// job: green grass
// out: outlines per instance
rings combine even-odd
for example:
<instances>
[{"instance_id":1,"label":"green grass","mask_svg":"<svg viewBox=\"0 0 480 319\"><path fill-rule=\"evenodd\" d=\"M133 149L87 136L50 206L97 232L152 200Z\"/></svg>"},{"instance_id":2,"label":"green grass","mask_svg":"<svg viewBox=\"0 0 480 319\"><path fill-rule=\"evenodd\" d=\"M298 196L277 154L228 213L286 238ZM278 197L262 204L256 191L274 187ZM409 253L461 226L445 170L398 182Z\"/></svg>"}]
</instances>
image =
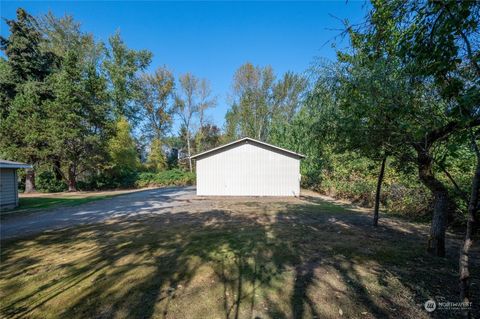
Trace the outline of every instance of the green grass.
<instances>
[{"instance_id":1,"label":"green grass","mask_svg":"<svg viewBox=\"0 0 480 319\"><path fill-rule=\"evenodd\" d=\"M420 305L431 296L442 296L454 302L457 297L456 246L449 247L449 257L439 259L428 256L424 249L427 228L413 225L401 220L381 219L379 229L372 229L370 215L352 211L344 207L319 201L291 201L267 200L236 202L232 199L218 200L203 199L157 215L115 220L107 223L94 224L47 232L26 238L2 242L0 277L0 317L11 318L281 318L430 318ZM456 318L460 313L436 312L436 318ZM473 286L479 285L475 272ZM472 270L480 267L472 264Z\"/></svg>"},{"instance_id":2,"label":"green grass","mask_svg":"<svg viewBox=\"0 0 480 319\"><path fill-rule=\"evenodd\" d=\"M24 209L28 209L51 208L55 206L74 206L79 205L90 202L108 198L113 197L110 195L106 195L102 196L94 196L83 198L21 198L19 202L19 206L17 209L21 210Z\"/></svg>"},{"instance_id":3,"label":"green grass","mask_svg":"<svg viewBox=\"0 0 480 319\"><path fill-rule=\"evenodd\" d=\"M68 207L75 206L83 204L90 202L105 199L111 197L115 195L97 195L99 196L77 197L34 197L20 198L18 207L12 210L2 211L2 214L25 213L43 209L48 209L58 207Z\"/></svg>"}]
</instances>

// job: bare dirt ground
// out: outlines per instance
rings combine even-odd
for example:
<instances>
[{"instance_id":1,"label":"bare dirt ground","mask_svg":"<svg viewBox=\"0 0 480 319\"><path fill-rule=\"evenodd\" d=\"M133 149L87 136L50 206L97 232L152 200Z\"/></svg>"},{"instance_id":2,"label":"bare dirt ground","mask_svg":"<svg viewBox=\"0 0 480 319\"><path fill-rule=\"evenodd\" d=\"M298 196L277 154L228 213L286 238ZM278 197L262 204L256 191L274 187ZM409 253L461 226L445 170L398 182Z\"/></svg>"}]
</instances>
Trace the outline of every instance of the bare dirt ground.
<instances>
[{"instance_id":1,"label":"bare dirt ground","mask_svg":"<svg viewBox=\"0 0 480 319\"><path fill-rule=\"evenodd\" d=\"M86 213L87 219L79 223L67 223L35 232L3 239L1 243L0 296L0 316L8 318L431 318L461 318L459 310L436 310L431 316L424 310L423 303L431 298L441 301L458 301L457 260L461 238L454 234L448 234L448 258L434 258L425 253L428 225L410 223L399 219L383 216L377 229L372 227L370 212L309 192L303 192L302 198L198 197L188 188L162 192L153 190L112 198L75 207L78 211L62 216L69 219ZM474 300L479 300L479 251L475 249L472 268ZM479 316L479 305L474 302L474 315Z\"/></svg>"}]
</instances>

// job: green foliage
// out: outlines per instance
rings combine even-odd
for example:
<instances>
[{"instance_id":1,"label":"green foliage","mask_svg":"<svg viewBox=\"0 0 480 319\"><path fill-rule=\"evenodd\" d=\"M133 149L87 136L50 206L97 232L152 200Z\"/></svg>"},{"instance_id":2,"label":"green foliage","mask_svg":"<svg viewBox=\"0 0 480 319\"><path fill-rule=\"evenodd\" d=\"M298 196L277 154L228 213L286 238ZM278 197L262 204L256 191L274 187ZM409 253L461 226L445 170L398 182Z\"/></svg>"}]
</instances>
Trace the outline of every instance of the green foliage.
<instances>
[{"instance_id":1,"label":"green foliage","mask_svg":"<svg viewBox=\"0 0 480 319\"><path fill-rule=\"evenodd\" d=\"M27 13L21 7L17 11L17 20L5 20L11 32L7 38L0 37L0 47L7 59L1 59L0 92L0 110L0 146L3 158L24 161L36 165L45 155L49 151L45 142L45 126L46 116L43 106L44 102L51 99L51 92L45 82L54 69L56 58L52 53L43 49L44 40L39 30L36 19Z\"/></svg>"},{"instance_id":2,"label":"green foliage","mask_svg":"<svg viewBox=\"0 0 480 319\"><path fill-rule=\"evenodd\" d=\"M200 127L204 127L204 113L206 109L214 106L216 102L215 99L211 98L211 92L209 84L205 79L201 79L189 73L179 76L179 89L175 96L174 112L180 120L181 126L181 136L185 142L186 154L188 158L188 163L190 172L194 171L193 170L191 158L193 146L192 135L193 137L192 130L195 117L199 116ZM202 140L202 133L200 130L199 140Z\"/></svg>"},{"instance_id":3,"label":"green foliage","mask_svg":"<svg viewBox=\"0 0 480 319\"><path fill-rule=\"evenodd\" d=\"M221 145L221 137L222 135L220 129L215 125L209 124L205 124L200 128L195 136L194 153L200 153L207 150L214 148Z\"/></svg>"},{"instance_id":4,"label":"green foliage","mask_svg":"<svg viewBox=\"0 0 480 319\"><path fill-rule=\"evenodd\" d=\"M167 162L166 157L162 149L162 144L161 140L154 138L156 139L153 139L150 145L150 149L147 160L146 165L147 169L156 172L166 169L167 165Z\"/></svg>"},{"instance_id":5,"label":"green foliage","mask_svg":"<svg viewBox=\"0 0 480 319\"><path fill-rule=\"evenodd\" d=\"M452 106L462 115L467 117L477 115L479 110L480 60L478 53L479 45L480 7L478 3L473 1L451 2L445 2L405 3L391 11L397 15L400 23L403 22L405 29L400 39L399 54L404 60L408 66L415 70L416 75L432 77L442 96L454 100L458 103ZM382 6L377 6L377 11L383 11ZM413 17L407 13L414 13Z\"/></svg>"},{"instance_id":6,"label":"green foliage","mask_svg":"<svg viewBox=\"0 0 480 319\"><path fill-rule=\"evenodd\" d=\"M145 70L151 62L152 57L152 53L146 50L137 51L128 48L118 33L109 38L109 46L106 52L106 58L103 62L103 66L108 78L110 89L110 96L114 113L118 117L125 116L129 121L136 122L139 120L138 116L139 112L134 102L139 94L140 84L138 76L138 72Z\"/></svg>"},{"instance_id":7,"label":"green foliage","mask_svg":"<svg viewBox=\"0 0 480 319\"><path fill-rule=\"evenodd\" d=\"M126 118L122 117L117 121L116 126L115 135L110 140L108 146L109 153L111 161L111 169L121 171L126 171L128 170L133 171L137 169L139 165L139 160L134 139L131 135L131 128Z\"/></svg>"},{"instance_id":8,"label":"green foliage","mask_svg":"<svg viewBox=\"0 0 480 319\"><path fill-rule=\"evenodd\" d=\"M138 178L138 172L129 170L117 171L113 172L108 170L88 177L83 180L78 182L78 188L85 191L92 190L104 190L119 189L132 188L136 186L136 182Z\"/></svg>"},{"instance_id":9,"label":"green foliage","mask_svg":"<svg viewBox=\"0 0 480 319\"><path fill-rule=\"evenodd\" d=\"M105 101L101 99L105 88L103 80L97 72L82 61L84 57L78 50L69 50L66 55L61 70L52 77L52 87L56 98L47 105L48 115L48 140L50 149L66 167L66 174L70 188L75 188L76 179L82 171L97 168L104 158L105 143L110 133L111 123Z\"/></svg>"},{"instance_id":10,"label":"green foliage","mask_svg":"<svg viewBox=\"0 0 480 319\"><path fill-rule=\"evenodd\" d=\"M46 128L45 125L47 116L45 110L42 106L45 100L42 99L43 86L35 82L28 82L17 86L17 93L14 98L9 104L8 115L0 122L1 132L0 137L2 152L5 157L36 164L50 152L45 143Z\"/></svg>"},{"instance_id":11,"label":"green foliage","mask_svg":"<svg viewBox=\"0 0 480 319\"><path fill-rule=\"evenodd\" d=\"M151 172L140 173L137 181L135 185L139 187L154 186L178 186L193 185L195 182L195 173L183 171L179 169L173 169L171 170L164 171L157 173L149 173Z\"/></svg>"},{"instance_id":12,"label":"green foliage","mask_svg":"<svg viewBox=\"0 0 480 319\"><path fill-rule=\"evenodd\" d=\"M330 154L328 158L328 169L323 171L321 183L318 187L319 191L334 197L350 200L359 205L366 207L372 207L374 203L375 193L379 163L356 153L348 152L337 154ZM397 171L393 165L388 165L384 180L384 185L381 198L381 202L385 210L391 213L405 215L417 219L429 213L432 198L427 189L421 184L416 175L415 172L405 173Z\"/></svg>"},{"instance_id":13,"label":"green foliage","mask_svg":"<svg viewBox=\"0 0 480 319\"><path fill-rule=\"evenodd\" d=\"M0 47L8 58L8 62L11 67L14 82L18 84L28 81L42 81L51 73L55 57L51 52L46 51L41 48L43 41L42 35L39 29L37 20L21 8L17 8L17 20L5 20L10 30L10 34L8 38L0 37Z\"/></svg>"},{"instance_id":14,"label":"green foliage","mask_svg":"<svg viewBox=\"0 0 480 319\"><path fill-rule=\"evenodd\" d=\"M237 70L234 76L233 91L235 98L230 112L226 115L227 122L227 126L232 126L226 130L231 131L233 135L233 139L246 136L261 140L266 140L271 113L272 105L269 101L272 95L275 76L271 67L263 67L255 66L250 63L246 63Z\"/></svg>"},{"instance_id":15,"label":"green foliage","mask_svg":"<svg viewBox=\"0 0 480 319\"><path fill-rule=\"evenodd\" d=\"M374 137L387 147L387 154L394 150L398 166L408 166L412 160L417 167L419 178L434 196L431 238L428 244L437 255L444 255L444 234L447 217L462 221L467 196L462 196L463 189L471 189L473 185L465 181L472 171L454 176L447 170L457 171L454 167L469 157L459 152L453 155L455 147L471 144L465 133L480 125L480 71L478 56L479 48L478 33L480 6L474 2L436 2L374 1L364 25L348 28L352 46L349 53L340 52L339 57L346 70L347 83L365 73L367 81L353 81L346 105L352 101L353 108L361 108L360 124L376 124L372 128L387 124L387 135L376 136L376 129L360 141ZM343 117L349 123L352 112L349 108ZM379 111L386 110L387 119ZM356 139L357 135L346 133ZM460 185L459 180L466 184Z\"/></svg>"},{"instance_id":16,"label":"green foliage","mask_svg":"<svg viewBox=\"0 0 480 319\"><path fill-rule=\"evenodd\" d=\"M9 108L9 104L15 95L15 88L14 75L12 71L12 67L10 65L7 60L0 56L0 118L3 119L8 116Z\"/></svg>"},{"instance_id":17,"label":"green foliage","mask_svg":"<svg viewBox=\"0 0 480 319\"><path fill-rule=\"evenodd\" d=\"M66 190L67 190L67 186L65 182L61 180L57 180L55 175L53 172L49 171L44 171L39 174L36 175L36 186L38 191L43 192L62 192Z\"/></svg>"},{"instance_id":18,"label":"green foliage","mask_svg":"<svg viewBox=\"0 0 480 319\"><path fill-rule=\"evenodd\" d=\"M175 84L173 74L165 67L156 70L154 74L143 74L140 80L140 84L138 100L137 102L142 108L143 113L145 114L144 133L148 138L160 140L165 137L172 124L173 118L173 99Z\"/></svg>"},{"instance_id":19,"label":"green foliage","mask_svg":"<svg viewBox=\"0 0 480 319\"><path fill-rule=\"evenodd\" d=\"M272 139L272 135L276 135L278 140L282 132L282 126L287 125L291 121L301 104L304 92L306 88L306 80L302 77L296 74L288 72L279 80L275 82L275 75L273 70L270 66L265 67L255 66L250 63L246 63L239 68L234 75L233 86L233 102L231 108L226 115L226 136L228 140L234 140L241 137L249 137L264 141Z\"/></svg>"},{"instance_id":20,"label":"green foliage","mask_svg":"<svg viewBox=\"0 0 480 319\"><path fill-rule=\"evenodd\" d=\"M313 109L308 106L304 106L293 117L290 123L278 123L275 132L270 138L268 142L279 146L302 154L306 156L301 163L302 185L304 187L315 189L319 189L322 178L322 171L327 164L328 158L326 154L328 153L328 147L325 143L317 141L314 135L314 129L318 119L318 116Z\"/></svg>"}]
</instances>

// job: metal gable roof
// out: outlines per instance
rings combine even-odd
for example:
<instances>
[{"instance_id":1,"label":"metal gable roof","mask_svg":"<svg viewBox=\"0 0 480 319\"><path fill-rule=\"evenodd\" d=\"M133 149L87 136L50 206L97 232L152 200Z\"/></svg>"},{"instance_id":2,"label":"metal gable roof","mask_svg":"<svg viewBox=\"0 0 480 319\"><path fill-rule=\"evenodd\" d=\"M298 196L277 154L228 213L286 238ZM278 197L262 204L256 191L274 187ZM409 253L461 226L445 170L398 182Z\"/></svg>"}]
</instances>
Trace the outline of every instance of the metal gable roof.
<instances>
[{"instance_id":1,"label":"metal gable roof","mask_svg":"<svg viewBox=\"0 0 480 319\"><path fill-rule=\"evenodd\" d=\"M1 160L0 158L0 168L10 168L14 169L25 168L32 168L32 165L27 164L18 162L11 161L5 160Z\"/></svg>"},{"instance_id":2,"label":"metal gable roof","mask_svg":"<svg viewBox=\"0 0 480 319\"><path fill-rule=\"evenodd\" d=\"M266 147L278 150L291 155L295 156L299 158L305 158L305 156L301 154L273 145L263 142L247 137L240 139L209 150L195 155L191 156L192 159L195 158L201 157L208 154L236 144L240 144L244 142L248 143L249 141L255 144L256 143L260 145L266 146Z\"/></svg>"}]
</instances>

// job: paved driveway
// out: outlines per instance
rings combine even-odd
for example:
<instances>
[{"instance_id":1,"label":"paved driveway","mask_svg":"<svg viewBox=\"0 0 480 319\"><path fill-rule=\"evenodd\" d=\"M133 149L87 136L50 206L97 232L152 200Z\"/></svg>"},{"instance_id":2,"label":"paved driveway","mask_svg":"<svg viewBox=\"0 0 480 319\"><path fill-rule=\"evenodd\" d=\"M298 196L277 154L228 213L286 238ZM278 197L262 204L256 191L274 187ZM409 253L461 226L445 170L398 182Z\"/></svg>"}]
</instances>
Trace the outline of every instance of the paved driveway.
<instances>
[{"instance_id":1,"label":"paved driveway","mask_svg":"<svg viewBox=\"0 0 480 319\"><path fill-rule=\"evenodd\" d=\"M137 216L143 214L154 214L161 213L167 210L180 207L189 204L190 200L195 196L195 187L173 187L171 188L153 189L122 195L107 199L96 201L73 207L59 207L48 210L10 216L3 219L0 223L0 235L2 240L4 239L20 237L48 230L62 228L75 225L100 222L113 218Z\"/></svg>"}]
</instances>

